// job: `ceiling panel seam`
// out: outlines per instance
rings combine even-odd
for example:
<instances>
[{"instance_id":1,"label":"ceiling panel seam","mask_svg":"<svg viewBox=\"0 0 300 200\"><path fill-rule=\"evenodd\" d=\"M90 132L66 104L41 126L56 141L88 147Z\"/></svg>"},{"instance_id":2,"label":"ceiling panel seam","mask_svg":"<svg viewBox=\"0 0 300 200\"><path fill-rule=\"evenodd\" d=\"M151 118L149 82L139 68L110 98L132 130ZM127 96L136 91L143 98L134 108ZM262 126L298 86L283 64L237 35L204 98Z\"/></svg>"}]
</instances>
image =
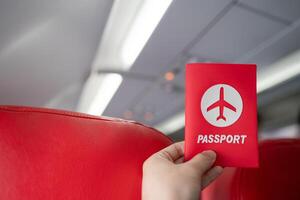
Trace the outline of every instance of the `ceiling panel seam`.
<instances>
[{"instance_id":1,"label":"ceiling panel seam","mask_svg":"<svg viewBox=\"0 0 300 200\"><path fill-rule=\"evenodd\" d=\"M237 7L238 5L238 7L251 12L258 15L273 21L289 26L291 23L292 25L292 21L288 20L289 19L284 19L284 18L276 16L262 10L255 8L252 7L244 3L240 2L236 4Z\"/></svg>"},{"instance_id":2,"label":"ceiling panel seam","mask_svg":"<svg viewBox=\"0 0 300 200\"><path fill-rule=\"evenodd\" d=\"M232 1L226 5L209 23L205 26L203 30L198 33L195 38L191 40L192 41L188 43L181 52L181 54L185 54L190 51L190 49L194 47L194 45L198 43L221 19L237 4L237 1Z\"/></svg>"},{"instance_id":3,"label":"ceiling panel seam","mask_svg":"<svg viewBox=\"0 0 300 200\"><path fill-rule=\"evenodd\" d=\"M255 48L252 50L251 50L236 60L235 62L246 62L254 56L258 54L262 51L270 46L274 43L278 41L296 29L300 27L300 19L299 19L293 23L289 26L280 31L272 37L263 42Z\"/></svg>"}]
</instances>

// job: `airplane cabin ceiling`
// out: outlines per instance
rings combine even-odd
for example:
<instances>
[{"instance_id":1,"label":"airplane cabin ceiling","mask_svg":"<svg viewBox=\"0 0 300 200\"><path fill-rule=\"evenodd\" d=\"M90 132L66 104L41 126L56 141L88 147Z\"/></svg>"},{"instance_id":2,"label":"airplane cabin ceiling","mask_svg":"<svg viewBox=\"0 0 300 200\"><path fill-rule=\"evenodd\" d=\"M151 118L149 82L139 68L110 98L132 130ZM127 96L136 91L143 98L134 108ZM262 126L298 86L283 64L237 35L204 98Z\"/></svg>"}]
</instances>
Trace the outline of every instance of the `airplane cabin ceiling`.
<instances>
[{"instance_id":1,"label":"airplane cabin ceiling","mask_svg":"<svg viewBox=\"0 0 300 200\"><path fill-rule=\"evenodd\" d=\"M53 107L69 109L75 109L81 90L83 84L88 74L104 28L113 2L110 0L91 0L87 1L73 0L0 0L0 104L12 104Z\"/></svg>"},{"instance_id":2,"label":"airplane cabin ceiling","mask_svg":"<svg viewBox=\"0 0 300 200\"><path fill-rule=\"evenodd\" d=\"M151 125L155 125L184 110L184 63L189 62L244 62L257 63L259 71L267 69L269 65L281 58L300 48L300 21L299 17L300 1L294 0L283 1L277 0L254 0L233 1L227 0L222 1L214 0L188 0L184 1L174 0L167 11L131 69L132 73L153 77L151 81L137 78L125 77L124 81L107 108L103 115L114 116L124 118L130 112L133 120L139 121ZM175 70L176 75L174 80L169 82L164 79L164 72ZM154 115L147 119L147 113Z\"/></svg>"}]
</instances>

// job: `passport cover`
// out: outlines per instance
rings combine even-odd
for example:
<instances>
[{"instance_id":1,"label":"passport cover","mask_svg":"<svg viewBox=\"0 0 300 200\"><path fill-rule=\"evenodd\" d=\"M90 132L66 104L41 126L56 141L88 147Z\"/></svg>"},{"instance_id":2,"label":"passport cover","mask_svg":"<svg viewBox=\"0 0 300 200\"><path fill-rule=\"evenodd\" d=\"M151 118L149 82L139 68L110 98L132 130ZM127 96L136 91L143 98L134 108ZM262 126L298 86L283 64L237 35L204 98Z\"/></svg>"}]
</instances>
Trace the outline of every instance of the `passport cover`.
<instances>
[{"instance_id":1,"label":"passport cover","mask_svg":"<svg viewBox=\"0 0 300 200\"><path fill-rule=\"evenodd\" d=\"M225 167L258 167L258 149L257 126L257 104L256 81L256 65L252 64L230 64L208 63L191 63L186 65L186 100L185 123L185 160L189 160L195 155L205 150L214 150L217 154L216 164Z\"/></svg>"}]
</instances>

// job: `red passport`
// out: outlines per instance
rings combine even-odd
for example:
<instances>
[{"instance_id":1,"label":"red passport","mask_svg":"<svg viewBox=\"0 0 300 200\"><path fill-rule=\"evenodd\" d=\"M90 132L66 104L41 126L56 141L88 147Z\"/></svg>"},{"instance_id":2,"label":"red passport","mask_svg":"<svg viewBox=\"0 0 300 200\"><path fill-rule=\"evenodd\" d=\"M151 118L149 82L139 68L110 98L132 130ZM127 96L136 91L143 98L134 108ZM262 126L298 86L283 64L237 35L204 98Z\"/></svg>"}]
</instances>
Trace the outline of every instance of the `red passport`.
<instances>
[{"instance_id":1,"label":"red passport","mask_svg":"<svg viewBox=\"0 0 300 200\"><path fill-rule=\"evenodd\" d=\"M252 64L234 64L192 63L186 65L186 100L185 123L185 160L189 160L195 155L205 150L214 150L217 154L216 165L227 167L258 167L258 149L257 126L257 104L256 81L256 65Z\"/></svg>"}]
</instances>

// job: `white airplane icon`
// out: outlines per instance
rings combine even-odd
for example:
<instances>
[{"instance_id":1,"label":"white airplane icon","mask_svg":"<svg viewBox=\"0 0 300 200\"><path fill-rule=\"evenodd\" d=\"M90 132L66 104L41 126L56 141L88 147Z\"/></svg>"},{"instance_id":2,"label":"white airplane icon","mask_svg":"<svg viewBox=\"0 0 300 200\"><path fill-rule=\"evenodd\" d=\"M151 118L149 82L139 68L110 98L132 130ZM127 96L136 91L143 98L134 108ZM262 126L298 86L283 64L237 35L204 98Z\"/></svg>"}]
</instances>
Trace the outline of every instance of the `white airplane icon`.
<instances>
[{"instance_id":1,"label":"white airplane icon","mask_svg":"<svg viewBox=\"0 0 300 200\"><path fill-rule=\"evenodd\" d=\"M219 115L216 120L217 120L217 121L221 119L225 121L226 121L226 119L223 112L224 112L224 107L225 107L235 112L236 112L236 108L230 104L226 101L224 99L224 89L222 86L220 89L220 93L219 100L212 104L207 108L207 112L215 108L219 107Z\"/></svg>"}]
</instances>

